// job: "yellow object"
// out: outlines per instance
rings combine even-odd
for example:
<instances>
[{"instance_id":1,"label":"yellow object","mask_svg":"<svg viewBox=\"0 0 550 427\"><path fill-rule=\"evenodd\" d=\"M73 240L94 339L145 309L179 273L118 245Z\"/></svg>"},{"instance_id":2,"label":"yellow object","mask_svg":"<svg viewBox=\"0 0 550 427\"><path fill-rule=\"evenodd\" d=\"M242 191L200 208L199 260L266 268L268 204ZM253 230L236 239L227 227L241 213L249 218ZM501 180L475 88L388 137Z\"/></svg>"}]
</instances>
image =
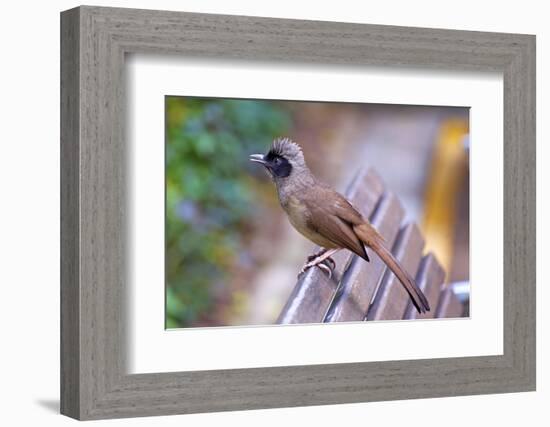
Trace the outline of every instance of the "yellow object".
<instances>
[{"instance_id":1,"label":"yellow object","mask_svg":"<svg viewBox=\"0 0 550 427\"><path fill-rule=\"evenodd\" d=\"M468 132L468 124L466 120L450 119L443 123L437 139L431 163L425 196L425 207L422 227L426 241L426 250L434 253L448 275L452 265L454 241L454 232L457 219L457 206L458 194L464 179L467 168L468 155L464 146L464 139Z\"/></svg>"}]
</instances>

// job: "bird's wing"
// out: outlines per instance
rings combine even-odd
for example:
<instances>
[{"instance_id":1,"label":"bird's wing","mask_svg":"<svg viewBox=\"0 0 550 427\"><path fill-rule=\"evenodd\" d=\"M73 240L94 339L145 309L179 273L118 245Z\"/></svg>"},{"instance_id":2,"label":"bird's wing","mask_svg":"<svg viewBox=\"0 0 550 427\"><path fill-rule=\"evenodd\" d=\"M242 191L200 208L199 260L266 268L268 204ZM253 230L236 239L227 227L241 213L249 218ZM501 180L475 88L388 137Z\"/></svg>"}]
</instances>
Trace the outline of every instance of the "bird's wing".
<instances>
[{"instance_id":1,"label":"bird's wing","mask_svg":"<svg viewBox=\"0 0 550 427\"><path fill-rule=\"evenodd\" d=\"M328 189L324 189L324 193L330 191L330 194L320 194L323 196L321 200L312 201L308 203L309 211L308 226L310 227L340 247L346 248L360 256L368 261L369 259L364 246L353 230L353 225L364 223L364 219L343 196L333 190Z\"/></svg>"}]
</instances>

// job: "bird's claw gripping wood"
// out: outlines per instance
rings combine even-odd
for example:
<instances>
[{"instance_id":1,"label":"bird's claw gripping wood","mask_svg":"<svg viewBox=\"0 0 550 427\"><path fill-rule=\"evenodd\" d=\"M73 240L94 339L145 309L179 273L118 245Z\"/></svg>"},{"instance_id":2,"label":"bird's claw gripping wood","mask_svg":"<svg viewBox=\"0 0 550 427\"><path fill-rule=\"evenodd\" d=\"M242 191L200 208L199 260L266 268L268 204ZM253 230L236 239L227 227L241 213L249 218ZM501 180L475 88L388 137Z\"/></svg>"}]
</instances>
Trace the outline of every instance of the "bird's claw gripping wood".
<instances>
[{"instance_id":1,"label":"bird's claw gripping wood","mask_svg":"<svg viewBox=\"0 0 550 427\"><path fill-rule=\"evenodd\" d=\"M336 265L333 259L331 258L327 258L329 259L324 260L317 264L314 264L322 270L326 272L330 280L331 277L332 279L332 274L334 269ZM303 267L298 275L299 278L303 273L304 273L310 268L313 266L307 265L310 263L306 263Z\"/></svg>"},{"instance_id":2,"label":"bird's claw gripping wood","mask_svg":"<svg viewBox=\"0 0 550 427\"><path fill-rule=\"evenodd\" d=\"M335 261L330 257L339 249L334 249L328 250L324 249L317 253L308 257L308 261L302 268L298 276L299 277L304 273L310 268L316 266L327 273L329 278L332 278L332 273L336 265Z\"/></svg>"},{"instance_id":3,"label":"bird's claw gripping wood","mask_svg":"<svg viewBox=\"0 0 550 427\"><path fill-rule=\"evenodd\" d=\"M332 271L336 268L336 264L334 260L330 257L323 261L323 264L327 264L328 268ZM328 265L329 264L331 265Z\"/></svg>"},{"instance_id":4,"label":"bird's claw gripping wood","mask_svg":"<svg viewBox=\"0 0 550 427\"><path fill-rule=\"evenodd\" d=\"M329 257L322 261L323 264L327 264L328 269L329 268L333 271L336 266L336 264L334 260L330 257ZM308 262L310 262L314 260L324 254L324 253L328 250L324 249L312 255L308 256L307 261Z\"/></svg>"},{"instance_id":5,"label":"bird's claw gripping wood","mask_svg":"<svg viewBox=\"0 0 550 427\"><path fill-rule=\"evenodd\" d=\"M317 264L313 265L308 265L311 263L306 263L302 268L299 273L298 276L299 277L312 267L315 266L319 267L322 270L326 272L329 278L333 277L332 276L332 272L334 267L329 267L326 262L327 260L323 261L322 261ZM335 265L334 264L333 260L329 260L332 261L332 265Z\"/></svg>"},{"instance_id":6,"label":"bird's claw gripping wood","mask_svg":"<svg viewBox=\"0 0 550 427\"><path fill-rule=\"evenodd\" d=\"M332 272L334 267L330 267L326 264L324 263L329 260L327 260L318 264L317 266L324 271L326 271L330 280L331 276L332 278Z\"/></svg>"}]
</instances>

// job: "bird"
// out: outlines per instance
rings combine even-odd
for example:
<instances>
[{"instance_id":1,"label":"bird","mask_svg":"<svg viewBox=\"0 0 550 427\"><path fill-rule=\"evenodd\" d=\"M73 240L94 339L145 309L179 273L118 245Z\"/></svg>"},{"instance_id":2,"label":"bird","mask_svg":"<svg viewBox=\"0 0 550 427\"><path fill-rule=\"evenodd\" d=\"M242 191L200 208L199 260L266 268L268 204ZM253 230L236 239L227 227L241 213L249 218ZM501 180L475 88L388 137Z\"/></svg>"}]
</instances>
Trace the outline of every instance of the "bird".
<instances>
[{"instance_id":1,"label":"bird","mask_svg":"<svg viewBox=\"0 0 550 427\"><path fill-rule=\"evenodd\" d=\"M430 310L429 302L410 274L406 271L387 248L385 240L371 223L341 194L315 177L306 164L304 155L300 145L285 136L274 139L267 154L251 154L249 160L264 166L275 185L281 207L286 213L290 222L298 232L321 248L317 253L309 257L300 272L299 276L309 269L317 266L330 275L336 264L331 257L340 250L345 249L349 250L368 262L370 261L367 249L373 250L396 276L410 297L413 304L420 314Z\"/></svg>"}]
</instances>

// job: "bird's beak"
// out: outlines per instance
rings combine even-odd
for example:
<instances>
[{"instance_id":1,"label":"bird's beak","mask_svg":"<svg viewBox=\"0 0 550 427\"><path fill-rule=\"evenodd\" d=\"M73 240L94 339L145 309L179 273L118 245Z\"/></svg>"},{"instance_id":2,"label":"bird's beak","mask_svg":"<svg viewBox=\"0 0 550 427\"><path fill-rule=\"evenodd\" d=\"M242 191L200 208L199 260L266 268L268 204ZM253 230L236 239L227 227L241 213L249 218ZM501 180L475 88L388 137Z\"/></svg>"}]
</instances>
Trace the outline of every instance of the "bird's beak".
<instances>
[{"instance_id":1,"label":"bird's beak","mask_svg":"<svg viewBox=\"0 0 550 427\"><path fill-rule=\"evenodd\" d=\"M265 165L267 163L264 159L264 155L260 154L253 154L252 156L251 154L249 159L250 161L260 163Z\"/></svg>"}]
</instances>

